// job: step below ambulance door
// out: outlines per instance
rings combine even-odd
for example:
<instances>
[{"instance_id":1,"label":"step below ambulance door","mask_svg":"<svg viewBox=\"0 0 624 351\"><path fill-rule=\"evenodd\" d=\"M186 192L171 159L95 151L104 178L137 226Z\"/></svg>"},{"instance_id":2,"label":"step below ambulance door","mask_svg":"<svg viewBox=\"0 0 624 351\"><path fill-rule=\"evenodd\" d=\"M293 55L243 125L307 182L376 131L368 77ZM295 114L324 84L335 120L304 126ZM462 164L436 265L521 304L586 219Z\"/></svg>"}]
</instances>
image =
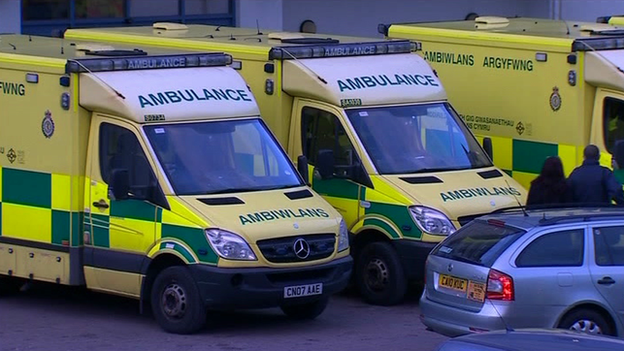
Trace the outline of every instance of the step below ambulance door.
<instances>
[{"instance_id":1,"label":"step below ambulance door","mask_svg":"<svg viewBox=\"0 0 624 351\"><path fill-rule=\"evenodd\" d=\"M601 160L601 165L614 167L616 176L620 182L624 184L624 95L620 92L604 89L598 89L595 100L590 143L597 145L600 149L602 153ZM617 161L617 157L620 157L620 162Z\"/></svg>"},{"instance_id":2,"label":"step below ambulance door","mask_svg":"<svg viewBox=\"0 0 624 351\"><path fill-rule=\"evenodd\" d=\"M89 198L87 220L89 224L85 231L85 273L88 283L95 284L101 288L133 295L139 293L141 267L145 262L146 254L155 241L158 219L161 215L163 209L156 203L167 204L159 186L150 161L140 140L137 129L132 125L95 115L91 129L92 141L88 167L90 180Z\"/></svg>"},{"instance_id":3,"label":"step below ambulance door","mask_svg":"<svg viewBox=\"0 0 624 351\"><path fill-rule=\"evenodd\" d=\"M301 136L302 152L308 159L310 166L315 167L310 181L314 190L325 198L332 206L336 208L343 217L348 227L351 228L364 213L360 205L366 186L370 181L352 140L337 115L338 112L322 105L309 102L299 101L296 106L301 128ZM333 154L333 166L324 172L319 167L320 160L328 155ZM321 156L324 152L325 156Z\"/></svg>"}]
</instances>

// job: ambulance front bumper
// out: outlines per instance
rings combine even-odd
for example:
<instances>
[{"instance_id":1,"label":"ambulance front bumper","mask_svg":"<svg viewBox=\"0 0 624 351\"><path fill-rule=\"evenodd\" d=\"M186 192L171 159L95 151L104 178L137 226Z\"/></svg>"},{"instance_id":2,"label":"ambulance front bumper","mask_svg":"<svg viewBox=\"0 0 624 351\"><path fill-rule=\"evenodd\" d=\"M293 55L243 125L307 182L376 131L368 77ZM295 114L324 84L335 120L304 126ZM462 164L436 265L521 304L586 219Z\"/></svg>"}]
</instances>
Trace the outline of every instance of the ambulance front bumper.
<instances>
[{"instance_id":1,"label":"ambulance front bumper","mask_svg":"<svg viewBox=\"0 0 624 351\"><path fill-rule=\"evenodd\" d=\"M320 265L307 267L287 268L244 268L238 269L214 267L202 265L193 265L189 267L207 307L213 309L243 309L276 307L289 304L296 304L314 301L339 292L347 286L351 273L353 262L352 257L348 256ZM315 285L322 282L322 294L297 297L285 298L286 288L290 287Z\"/></svg>"}]
</instances>

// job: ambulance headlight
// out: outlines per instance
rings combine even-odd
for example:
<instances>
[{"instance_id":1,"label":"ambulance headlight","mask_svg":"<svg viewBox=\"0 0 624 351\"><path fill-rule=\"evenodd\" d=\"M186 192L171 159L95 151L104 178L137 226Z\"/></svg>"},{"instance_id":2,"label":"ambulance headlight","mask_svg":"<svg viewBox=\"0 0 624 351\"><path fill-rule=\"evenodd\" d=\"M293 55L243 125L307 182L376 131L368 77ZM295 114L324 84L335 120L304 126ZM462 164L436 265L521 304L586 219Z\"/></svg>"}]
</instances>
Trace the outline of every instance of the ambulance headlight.
<instances>
[{"instance_id":1,"label":"ambulance headlight","mask_svg":"<svg viewBox=\"0 0 624 351\"><path fill-rule=\"evenodd\" d=\"M437 210L422 206L412 206L410 211L415 222L422 231L429 234L438 235L449 235L455 232L456 228L445 214Z\"/></svg>"},{"instance_id":2,"label":"ambulance headlight","mask_svg":"<svg viewBox=\"0 0 624 351\"><path fill-rule=\"evenodd\" d=\"M206 229L206 235L214 251L217 252L219 256L225 259L238 260L256 260L256 256L247 242L243 238L236 234L226 231L218 229Z\"/></svg>"},{"instance_id":3,"label":"ambulance headlight","mask_svg":"<svg viewBox=\"0 0 624 351\"><path fill-rule=\"evenodd\" d=\"M338 252L340 252L345 250L349 248L349 240L348 229L344 219L341 219L339 232L338 243Z\"/></svg>"}]
</instances>

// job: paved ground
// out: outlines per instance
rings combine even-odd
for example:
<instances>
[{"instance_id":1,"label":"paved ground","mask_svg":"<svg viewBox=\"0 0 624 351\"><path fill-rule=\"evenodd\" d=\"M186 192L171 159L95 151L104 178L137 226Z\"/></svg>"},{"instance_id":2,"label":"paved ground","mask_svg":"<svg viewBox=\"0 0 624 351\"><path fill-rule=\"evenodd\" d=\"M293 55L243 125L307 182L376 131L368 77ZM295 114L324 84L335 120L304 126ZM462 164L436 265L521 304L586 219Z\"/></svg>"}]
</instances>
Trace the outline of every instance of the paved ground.
<instances>
[{"instance_id":1,"label":"paved ground","mask_svg":"<svg viewBox=\"0 0 624 351\"><path fill-rule=\"evenodd\" d=\"M211 316L214 323L199 334L183 336L164 333L150 317L143 316L138 313L138 303L132 300L89 292L83 289L65 288L44 285L35 287L28 291L15 296L0 298L0 351L33 350L57 351L142 350L156 351L163 350L249 350L330 351L335 350L380 351L409 350L430 351L447 338L425 330L418 318L419 312L416 293L403 305L391 307L378 307L365 304L356 296L343 294L334 298L325 312L316 321L294 322L289 320L277 309L244 312L215 314Z\"/></svg>"}]
</instances>

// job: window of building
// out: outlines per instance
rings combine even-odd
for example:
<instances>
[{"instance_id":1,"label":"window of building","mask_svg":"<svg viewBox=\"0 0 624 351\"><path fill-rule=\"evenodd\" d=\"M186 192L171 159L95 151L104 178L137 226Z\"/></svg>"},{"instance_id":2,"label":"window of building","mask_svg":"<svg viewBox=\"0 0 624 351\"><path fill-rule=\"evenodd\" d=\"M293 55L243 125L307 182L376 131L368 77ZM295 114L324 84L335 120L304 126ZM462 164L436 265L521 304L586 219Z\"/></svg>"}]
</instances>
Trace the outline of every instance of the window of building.
<instances>
[{"instance_id":1,"label":"window of building","mask_svg":"<svg viewBox=\"0 0 624 351\"><path fill-rule=\"evenodd\" d=\"M22 33L27 34L50 36L59 36L68 28L138 25L150 25L157 21L165 21L183 23L196 23L231 26L235 25L234 6L233 0L180 0L176 1L166 0L22 0Z\"/></svg>"},{"instance_id":2,"label":"window of building","mask_svg":"<svg viewBox=\"0 0 624 351\"><path fill-rule=\"evenodd\" d=\"M520 254L516 260L517 267L547 267L570 266L581 266L583 262L584 242L584 229L575 229L558 232L545 234L532 241Z\"/></svg>"}]
</instances>

